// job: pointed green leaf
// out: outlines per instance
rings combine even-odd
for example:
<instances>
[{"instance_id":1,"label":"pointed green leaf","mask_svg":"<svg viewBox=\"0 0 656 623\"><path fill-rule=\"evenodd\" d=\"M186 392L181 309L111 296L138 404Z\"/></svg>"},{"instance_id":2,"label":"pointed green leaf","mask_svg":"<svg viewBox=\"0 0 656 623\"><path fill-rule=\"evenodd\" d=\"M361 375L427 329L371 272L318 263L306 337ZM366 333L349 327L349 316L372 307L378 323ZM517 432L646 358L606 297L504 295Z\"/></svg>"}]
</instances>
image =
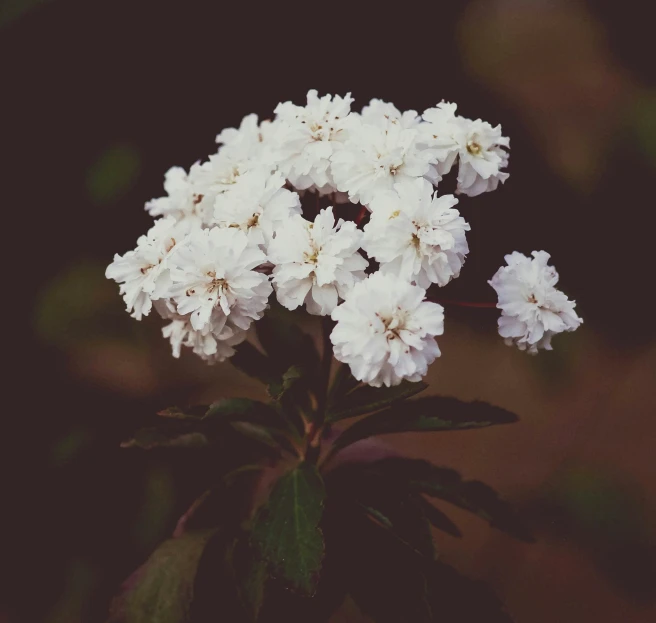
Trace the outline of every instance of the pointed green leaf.
<instances>
[{"instance_id":1,"label":"pointed green leaf","mask_svg":"<svg viewBox=\"0 0 656 623\"><path fill-rule=\"evenodd\" d=\"M442 512L422 497L418 495L418 502L422 508L427 519L433 526L446 533L458 538L462 537L462 534L458 527Z\"/></svg>"},{"instance_id":2,"label":"pointed green leaf","mask_svg":"<svg viewBox=\"0 0 656 623\"><path fill-rule=\"evenodd\" d=\"M179 448L190 447L202 447L208 445L208 439L204 434L194 431L179 431L165 430L155 427L139 429L130 439L121 443L121 448L139 448L148 450L160 447L175 447Z\"/></svg>"},{"instance_id":3,"label":"pointed green leaf","mask_svg":"<svg viewBox=\"0 0 656 623\"><path fill-rule=\"evenodd\" d=\"M233 542L228 552L227 558L232 571L239 600L252 621L256 621L262 605L267 574L266 564L259 552L250 539L248 533L241 533Z\"/></svg>"},{"instance_id":4,"label":"pointed green leaf","mask_svg":"<svg viewBox=\"0 0 656 623\"><path fill-rule=\"evenodd\" d=\"M464 481L455 470L435 466L424 460L401 458L391 458L371 463L370 469L381 475L385 475L392 481L405 484L409 489L432 497L441 499L463 509L471 512L488 522L492 526L518 539L529 542L533 539L523 523L508 503L500 499L497 493L490 487L479 481Z\"/></svg>"},{"instance_id":5,"label":"pointed green leaf","mask_svg":"<svg viewBox=\"0 0 656 623\"><path fill-rule=\"evenodd\" d=\"M112 604L108 623L186 623L190 620L191 606L194 595L194 581L201 556L214 530L187 532L178 538L170 539L158 547L148 559L123 585L122 592Z\"/></svg>"},{"instance_id":6,"label":"pointed green leaf","mask_svg":"<svg viewBox=\"0 0 656 623\"><path fill-rule=\"evenodd\" d=\"M419 393L428 387L425 383L405 381L396 386L375 388L366 385L353 390L339 401L330 406L327 416L327 421L332 422L380 410Z\"/></svg>"},{"instance_id":7,"label":"pointed green leaf","mask_svg":"<svg viewBox=\"0 0 656 623\"><path fill-rule=\"evenodd\" d=\"M404 402L369 416L357 422L343 433L335 443L332 453L351 444L368 437L394 433L430 431L463 430L513 422L517 421L517 416L501 408L482 402L465 402L452 398L435 396Z\"/></svg>"},{"instance_id":8,"label":"pointed green leaf","mask_svg":"<svg viewBox=\"0 0 656 623\"><path fill-rule=\"evenodd\" d=\"M354 390L360 383L352 374L350 368L347 364L341 364L338 368L330 388L328 399L329 410L337 402L350 392Z\"/></svg>"},{"instance_id":9,"label":"pointed green leaf","mask_svg":"<svg viewBox=\"0 0 656 623\"><path fill-rule=\"evenodd\" d=\"M208 407L204 405L181 408L175 406L164 409L158 412L157 415L167 418L173 419L193 421L199 420L205 413Z\"/></svg>"},{"instance_id":10,"label":"pointed green leaf","mask_svg":"<svg viewBox=\"0 0 656 623\"><path fill-rule=\"evenodd\" d=\"M231 422L231 427L236 431L245 436L278 451L283 450L294 456L299 456L298 450L284 433L278 429L259 425L247 422L238 422Z\"/></svg>"},{"instance_id":11,"label":"pointed green leaf","mask_svg":"<svg viewBox=\"0 0 656 623\"><path fill-rule=\"evenodd\" d=\"M292 366L284 373L280 379L273 382L268 385L267 390L273 400L280 401L287 392L292 389L303 376L303 370L298 366Z\"/></svg>"},{"instance_id":12,"label":"pointed green leaf","mask_svg":"<svg viewBox=\"0 0 656 623\"><path fill-rule=\"evenodd\" d=\"M245 398L228 398L219 400L210 405L202 419L205 425L226 423L234 421L243 421L277 427L284 427L284 423L281 419L277 411L268 405L258 401Z\"/></svg>"},{"instance_id":13,"label":"pointed green leaf","mask_svg":"<svg viewBox=\"0 0 656 623\"><path fill-rule=\"evenodd\" d=\"M315 466L303 463L281 477L272 490L268 502L258 513L252 531L253 538L274 575L286 583L289 587L310 595L315 593L324 553L323 535L319 526L322 517L325 494L323 482L319 473Z\"/></svg>"}]
</instances>

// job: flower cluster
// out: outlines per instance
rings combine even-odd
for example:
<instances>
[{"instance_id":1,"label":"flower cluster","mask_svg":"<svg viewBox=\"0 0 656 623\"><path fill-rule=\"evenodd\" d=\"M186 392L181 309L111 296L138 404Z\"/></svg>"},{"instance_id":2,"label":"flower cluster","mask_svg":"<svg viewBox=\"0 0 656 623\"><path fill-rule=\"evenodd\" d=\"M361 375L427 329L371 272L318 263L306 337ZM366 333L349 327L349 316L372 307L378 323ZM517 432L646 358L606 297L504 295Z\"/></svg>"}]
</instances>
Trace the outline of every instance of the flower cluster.
<instances>
[{"instance_id":1,"label":"flower cluster","mask_svg":"<svg viewBox=\"0 0 656 623\"><path fill-rule=\"evenodd\" d=\"M183 345L207 361L221 361L232 355L254 322L264 315L271 293L289 310L304 306L309 314L332 317L336 324L331 336L336 359L349 364L356 379L374 385L395 385L404 379L419 380L440 352L434 337L443 334L443 308L426 300L426 289L433 284L444 286L459 275L468 252L466 233L471 228L456 208L458 197L435 190L442 178L457 166L456 195L476 196L505 182L509 142L498 126L456 115L456 105L443 102L419 115L414 111L399 111L393 104L374 99L359 112L351 110L352 96L320 96L312 89L304 106L286 102L277 105L273 119L260 122L255 114L245 117L238 128L224 129L216 138L218 151L186 170L173 166L164 177L165 196L147 202L145 208L157 221L131 252L115 256L105 275L118 282L128 311L139 320L154 308L168 323L162 331L177 358ZM580 320L557 294L544 266L533 273L513 256L509 268L500 270L491 283L502 295L502 334L528 351L546 347L553 333L574 328ZM535 308L530 311L512 304L523 287ZM319 210L319 199L333 205Z\"/></svg>"}]
</instances>

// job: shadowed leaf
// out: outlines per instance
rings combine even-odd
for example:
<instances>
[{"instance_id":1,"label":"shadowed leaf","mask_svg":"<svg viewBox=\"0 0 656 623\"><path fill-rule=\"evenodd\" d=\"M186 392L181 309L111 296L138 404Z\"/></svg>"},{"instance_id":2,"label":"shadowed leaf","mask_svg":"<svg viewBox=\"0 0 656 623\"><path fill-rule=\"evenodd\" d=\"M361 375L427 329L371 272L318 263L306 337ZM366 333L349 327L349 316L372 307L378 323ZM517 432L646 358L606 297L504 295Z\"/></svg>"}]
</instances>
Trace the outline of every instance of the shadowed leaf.
<instances>
[{"instance_id":1,"label":"shadowed leaf","mask_svg":"<svg viewBox=\"0 0 656 623\"><path fill-rule=\"evenodd\" d=\"M332 405L329 410L327 416L328 421L336 421L380 410L389 406L396 402L406 399L419 393L428 387L425 383L405 381L399 385L391 387L383 387L377 388L369 386L363 386L353 390L340 400Z\"/></svg>"},{"instance_id":2,"label":"shadowed leaf","mask_svg":"<svg viewBox=\"0 0 656 623\"><path fill-rule=\"evenodd\" d=\"M351 444L368 437L394 433L463 430L513 422L517 421L517 416L501 408L482 402L465 402L452 398L435 396L403 402L358 421L341 435L335 443L332 453Z\"/></svg>"},{"instance_id":3,"label":"shadowed leaf","mask_svg":"<svg viewBox=\"0 0 656 623\"><path fill-rule=\"evenodd\" d=\"M529 542L533 540L526 527L509 504L499 498L498 494L490 487L479 481L464 481L455 470L435 466L427 461L403 458L389 458L371 464L370 469L376 473L387 477L391 482L402 483L412 491L441 499L465 510L470 511L486 521L492 526L518 539Z\"/></svg>"},{"instance_id":4,"label":"shadowed leaf","mask_svg":"<svg viewBox=\"0 0 656 623\"><path fill-rule=\"evenodd\" d=\"M310 595L315 592L324 554L323 536L319 526L323 511L325 492L323 482L315 466L303 463L281 477L272 490L268 502L258 513L252 531L253 538L273 574L286 583L289 587Z\"/></svg>"},{"instance_id":5,"label":"shadowed leaf","mask_svg":"<svg viewBox=\"0 0 656 623\"><path fill-rule=\"evenodd\" d=\"M215 531L208 530L184 534L178 538L170 539L158 547L143 565L128 578L122 588L122 592L112 603L108 623L185 623L190 620L191 606L194 595L194 582L199 561L207 543Z\"/></svg>"}]
</instances>

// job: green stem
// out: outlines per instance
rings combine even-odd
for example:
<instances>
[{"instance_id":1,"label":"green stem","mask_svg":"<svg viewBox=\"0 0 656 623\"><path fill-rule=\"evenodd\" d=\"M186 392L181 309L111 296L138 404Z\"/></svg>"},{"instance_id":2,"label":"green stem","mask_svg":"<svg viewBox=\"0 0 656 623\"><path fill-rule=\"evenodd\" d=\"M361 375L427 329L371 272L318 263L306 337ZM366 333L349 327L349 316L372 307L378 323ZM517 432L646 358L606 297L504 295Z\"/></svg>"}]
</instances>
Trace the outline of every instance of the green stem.
<instances>
[{"instance_id":1,"label":"green stem","mask_svg":"<svg viewBox=\"0 0 656 623\"><path fill-rule=\"evenodd\" d=\"M325 421L331 369L333 352L330 337L333 328L333 324L329 316L322 317L322 357L319 371L317 401L317 408L314 417L307 430L307 442L305 455L305 459L310 462L316 462L319 457L321 440Z\"/></svg>"}]
</instances>

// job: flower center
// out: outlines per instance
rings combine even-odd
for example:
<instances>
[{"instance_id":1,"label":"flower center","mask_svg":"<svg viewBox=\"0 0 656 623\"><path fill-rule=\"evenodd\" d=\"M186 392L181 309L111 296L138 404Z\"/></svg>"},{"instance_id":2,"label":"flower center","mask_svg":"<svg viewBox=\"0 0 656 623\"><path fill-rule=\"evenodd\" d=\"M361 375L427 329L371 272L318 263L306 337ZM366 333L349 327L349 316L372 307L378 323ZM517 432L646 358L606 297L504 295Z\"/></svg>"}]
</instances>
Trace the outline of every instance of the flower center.
<instances>
[{"instance_id":1,"label":"flower center","mask_svg":"<svg viewBox=\"0 0 656 623\"><path fill-rule=\"evenodd\" d=\"M480 155L482 151L482 147L481 146L476 140L472 140L467 143L467 150L471 155L476 156Z\"/></svg>"}]
</instances>

